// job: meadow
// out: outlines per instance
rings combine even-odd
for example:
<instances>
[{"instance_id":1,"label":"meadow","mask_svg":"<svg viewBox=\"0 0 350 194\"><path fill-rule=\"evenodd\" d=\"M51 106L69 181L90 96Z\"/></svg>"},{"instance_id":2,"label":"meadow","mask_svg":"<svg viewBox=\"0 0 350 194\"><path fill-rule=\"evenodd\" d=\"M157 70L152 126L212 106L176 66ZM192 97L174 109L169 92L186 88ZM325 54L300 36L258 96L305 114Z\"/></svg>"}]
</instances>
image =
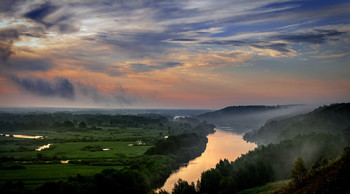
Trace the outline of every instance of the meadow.
<instances>
[{"instance_id":1,"label":"meadow","mask_svg":"<svg viewBox=\"0 0 350 194\"><path fill-rule=\"evenodd\" d=\"M60 128L35 129L17 130L12 132L7 131L3 134L11 134L10 136L0 135L0 156L1 160L0 177L0 184L9 181L21 181L28 187L35 187L47 181L54 181L67 179L68 177L78 175L93 175L98 173L107 168L120 169L127 166L124 160L132 160L136 157L141 156L152 146L153 142L166 136L168 131L162 127L152 126L151 128L135 127L107 127L99 126L98 129ZM18 135L39 136L44 136L40 139L16 138L11 135ZM50 143L50 147L40 151L36 151L39 147ZM91 164L92 160L96 163Z\"/></svg>"},{"instance_id":2,"label":"meadow","mask_svg":"<svg viewBox=\"0 0 350 194\"><path fill-rule=\"evenodd\" d=\"M0 113L0 184L4 192L20 191L46 193L48 187L51 191L58 187L64 190L68 189L83 193L88 192L97 188L118 190L122 192L137 192L145 193L162 186L169 175L181 165L198 156L205 150L208 134L214 132L214 126L193 118L183 118L175 119L171 116L151 114L137 115L113 115L57 113L26 113L16 114ZM121 186L111 184L107 187L102 183L107 181L120 182ZM85 190L79 189L81 185Z\"/></svg>"}]
</instances>

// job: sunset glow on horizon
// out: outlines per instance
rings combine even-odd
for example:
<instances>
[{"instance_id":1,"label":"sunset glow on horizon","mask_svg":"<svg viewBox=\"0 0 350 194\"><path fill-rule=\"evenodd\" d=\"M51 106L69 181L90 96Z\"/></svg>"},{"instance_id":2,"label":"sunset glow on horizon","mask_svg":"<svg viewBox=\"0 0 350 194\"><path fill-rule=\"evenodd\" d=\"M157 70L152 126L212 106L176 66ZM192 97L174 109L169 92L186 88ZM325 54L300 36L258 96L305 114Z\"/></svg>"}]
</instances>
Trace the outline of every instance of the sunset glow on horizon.
<instances>
[{"instance_id":1,"label":"sunset glow on horizon","mask_svg":"<svg viewBox=\"0 0 350 194\"><path fill-rule=\"evenodd\" d=\"M220 108L231 105L261 104L329 103L350 101L350 2L345 0L328 1L324 0L244 0L199 1L195 0L163 1L146 0L142 1L115 0L103 1L82 0L62 1L40 0L30 0L0 1L0 106L75 107L96 108Z\"/></svg>"}]
</instances>

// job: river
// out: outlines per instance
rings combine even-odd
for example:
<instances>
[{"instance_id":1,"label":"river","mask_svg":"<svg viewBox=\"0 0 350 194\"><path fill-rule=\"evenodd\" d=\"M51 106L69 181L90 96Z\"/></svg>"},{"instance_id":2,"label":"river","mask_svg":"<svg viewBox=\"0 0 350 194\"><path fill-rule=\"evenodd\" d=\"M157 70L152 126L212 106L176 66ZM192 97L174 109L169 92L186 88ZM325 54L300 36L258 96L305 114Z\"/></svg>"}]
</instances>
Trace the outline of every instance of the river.
<instances>
[{"instance_id":1,"label":"river","mask_svg":"<svg viewBox=\"0 0 350 194\"><path fill-rule=\"evenodd\" d=\"M202 154L202 155L189 162L190 163L186 166L181 167L178 171L172 173L165 183L161 189L171 192L174 185L177 181L180 178L190 183L192 182L196 183L200 178L202 172L211 169L209 168L214 168L220 159L227 159L232 161L251 150L255 149L257 144L245 142L241 135L235 134L231 132L216 129L216 133L208 135L208 141L206 149Z\"/></svg>"},{"instance_id":2,"label":"river","mask_svg":"<svg viewBox=\"0 0 350 194\"><path fill-rule=\"evenodd\" d=\"M20 138L35 139L40 139L44 137L42 136L36 136L22 135L12 135L14 138ZM11 135L9 134L0 134L2 136L10 137Z\"/></svg>"}]
</instances>

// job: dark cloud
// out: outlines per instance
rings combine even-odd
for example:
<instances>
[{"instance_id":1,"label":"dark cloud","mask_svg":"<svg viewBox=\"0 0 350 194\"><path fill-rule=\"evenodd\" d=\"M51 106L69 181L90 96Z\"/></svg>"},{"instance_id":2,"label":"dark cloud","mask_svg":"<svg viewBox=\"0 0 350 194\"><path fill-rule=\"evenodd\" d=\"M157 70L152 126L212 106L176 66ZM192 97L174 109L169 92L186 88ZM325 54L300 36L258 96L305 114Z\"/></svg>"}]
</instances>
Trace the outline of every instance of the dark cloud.
<instances>
[{"instance_id":1,"label":"dark cloud","mask_svg":"<svg viewBox=\"0 0 350 194\"><path fill-rule=\"evenodd\" d=\"M138 97L134 96L128 94L126 89L121 86L118 87L113 91L110 92L115 94L110 96L109 95L103 94L98 91L98 89L90 85L87 85L79 82L76 84L76 88L79 93L93 100L97 103L104 103L107 105L116 103L121 106L130 105L138 101Z\"/></svg>"},{"instance_id":2,"label":"dark cloud","mask_svg":"<svg viewBox=\"0 0 350 194\"><path fill-rule=\"evenodd\" d=\"M72 25L72 24L65 22L67 23L60 23L56 25L57 28L59 32L64 33L70 33L78 31L79 29L76 25Z\"/></svg>"},{"instance_id":3,"label":"dark cloud","mask_svg":"<svg viewBox=\"0 0 350 194\"><path fill-rule=\"evenodd\" d=\"M20 34L16 29L8 29L0 31L0 39L3 40L9 39L13 40L14 39L18 39Z\"/></svg>"},{"instance_id":4,"label":"dark cloud","mask_svg":"<svg viewBox=\"0 0 350 194\"><path fill-rule=\"evenodd\" d=\"M105 96L100 94L96 88L89 85L81 84L83 83L78 82L76 86L77 86L77 88L80 92L83 95L88 97L92 99L96 102L105 102L110 100Z\"/></svg>"},{"instance_id":5,"label":"dark cloud","mask_svg":"<svg viewBox=\"0 0 350 194\"><path fill-rule=\"evenodd\" d=\"M39 23L45 25L46 28L48 28L56 30L62 33L69 33L78 31L79 29L71 18L74 16L70 13L65 13L60 17L52 21L44 21L46 17L55 12L60 11L61 7L47 3L39 5L34 9L24 14L23 16Z\"/></svg>"},{"instance_id":6,"label":"dark cloud","mask_svg":"<svg viewBox=\"0 0 350 194\"><path fill-rule=\"evenodd\" d=\"M12 42L5 44L7 43L4 43L0 42L0 57L2 61L6 61L13 53L12 48Z\"/></svg>"},{"instance_id":7,"label":"dark cloud","mask_svg":"<svg viewBox=\"0 0 350 194\"><path fill-rule=\"evenodd\" d=\"M24 17L26 17L30 19L34 20L40 23L46 23L42 21L44 18L52 13L58 9L58 7L50 4L48 3L44 4L43 4L36 8L30 11L25 14L24 13Z\"/></svg>"},{"instance_id":8,"label":"dark cloud","mask_svg":"<svg viewBox=\"0 0 350 194\"><path fill-rule=\"evenodd\" d=\"M155 68L156 67L145 64L137 63L134 63L130 64L130 66L134 71L139 72L146 72L154 70Z\"/></svg>"},{"instance_id":9,"label":"dark cloud","mask_svg":"<svg viewBox=\"0 0 350 194\"><path fill-rule=\"evenodd\" d=\"M129 105L133 104L134 100L132 98L121 95L116 95L115 98L115 102L119 104L120 105Z\"/></svg>"},{"instance_id":10,"label":"dark cloud","mask_svg":"<svg viewBox=\"0 0 350 194\"><path fill-rule=\"evenodd\" d=\"M234 46L247 46L253 43L254 43L254 42L247 40L222 40L224 41L218 40L211 40L209 41L204 41L200 43L203 44L212 44L217 45Z\"/></svg>"},{"instance_id":11,"label":"dark cloud","mask_svg":"<svg viewBox=\"0 0 350 194\"><path fill-rule=\"evenodd\" d=\"M138 97L129 95L127 93L127 89L126 89L121 86L120 87L116 89L117 96L116 94L114 97L114 103L116 103L120 105L120 106L131 105L137 102Z\"/></svg>"},{"instance_id":12,"label":"dark cloud","mask_svg":"<svg viewBox=\"0 0 350 194\"><path fill-rule=\"evenodd\" d=\"M12 59L7 65L8 68L14 69L18 71L38 71L45 72L55 67L55 65L48 59Z\"/></svg>"},{"instance_id":13,"label":"dark cloud","mask_svg":"<svg viewBox=\"0 0 350 194\"><path fill-rule=\"evenodd\" d=\"M278 51L284 53L292 52L291 51L289 44L297 43L320 44L324 43L328 40L338 40L339 36L346 32L342 32L335 30L315 30L309 33L293 34L282 34L274 36L269 37L266 41L246 40L216 40L204 41L200 44L211 44L229 46L249 46L261 49L268 49ZM276 43L272 41L286 41L289 43ZM271 40L271 42L268 41Z\"/></svg>"},{"instance_id":14,"label":"dark cloud","mask_svg":"<svg viewBox=\"0 0 350 194\"><path fill-rule=\"evenodd\" d=\"M326 41L330 39L334 40L338 40L337 37L345 33L346 32L342 32L335 30L314 30L314 31L306 33L296 34L292 34L282 35L272 36L271 39L276 40L282 40L287 41L293 43L301 43L320 44L325 43Z\"/></svg>"},{"instance_id":15,"label":"dark cloud","mask_svg":"<svg viewBox=\"0 0 350 194\"><path fill-rule=\"evenodd\" d=\"M6 61L14 52L12 50L13 41L19 39L19 33L17 30L13 29L8 29L0 31L0 57L2 61Z\"/></svg>"},{"instance_id":16,"label":"dark cloud","mask_svg":"<svg viewBox=\"0 0 350 194\"><path fill-rule=\"evenodd\" d=\"M7 61L10 57L12 55L16 53L13 49L13 43L18 40L22 37L25 36L38 38L46 36L45 35L43 29L39 27L34 27L30 29L26 28L22 26L20 26L16 28L9 28L2 30L0 30L0 58L3 62Z\"/></svg>"},{"instance_id":17,"label":"dark cloud","mask_svg":"<svg viewBox=\"0 0 350 194\"><path fill-rule=\"evenodd\" d=\"M21 88L31 93L41 96L47 97L51 97L55 96L60 97L71 100L75 98L75 89L73 84L66 78L62 77L58 77L52 82L39 78L19 78L15 76L11 76L11 80L15 83Z\"/></svg>"}]
</instances>

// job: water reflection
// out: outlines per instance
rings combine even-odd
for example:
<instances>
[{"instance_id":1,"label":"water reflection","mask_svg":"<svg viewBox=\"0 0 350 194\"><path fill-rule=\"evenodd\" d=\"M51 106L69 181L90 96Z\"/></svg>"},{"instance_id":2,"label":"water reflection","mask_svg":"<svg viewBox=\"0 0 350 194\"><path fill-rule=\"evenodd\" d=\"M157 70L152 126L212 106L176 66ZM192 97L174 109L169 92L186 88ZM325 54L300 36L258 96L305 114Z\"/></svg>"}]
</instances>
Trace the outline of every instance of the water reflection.
<instances>
[{"instance_id":1,"label":"water reflection","mask_svg":"<svg viewBox=\"0 0 350 194\"><path fill-rule=\"evenodd\" d=\"M4 134L0 134L2 136L11 137L12 136L16 138L20 138L35 139L39 139L44 137L42 136L36 136L22 135L18 135Z\"/></svg>"},{"instance_id":2,"label":"water reflection","mask_svg":"<svg viewBox=\"0 0 350 194\"><path fill-rule=\"evenodd\" d=\"M199 178L200 180L201 173L211 168L214 168L220 159L227 159L232 161L243 154L247 153L249 150L253 150L256 146L256 144L248 143L242 139L242 136L240 135L217 129L215 133L208 136L208 140L207 147L204 153L199 157L189 162L188 166L181 167L178 171L173 173L167 180L165 184L162 189L171 192L174 185L177 181L180 178L189 182L194 182L196 183Z\"/></svg>"},{"instance_id":3,"label":"water reflection","mask_svg":"<svg viewBox=\"0 0 350 194\"><path fill-rule=\"evenodd\" d=\"M52 144L49 144L41 146L40 147L36 149L36 151L40 151L44 149L48 149L51 145Z\"/></svg>"}]
</instances>

